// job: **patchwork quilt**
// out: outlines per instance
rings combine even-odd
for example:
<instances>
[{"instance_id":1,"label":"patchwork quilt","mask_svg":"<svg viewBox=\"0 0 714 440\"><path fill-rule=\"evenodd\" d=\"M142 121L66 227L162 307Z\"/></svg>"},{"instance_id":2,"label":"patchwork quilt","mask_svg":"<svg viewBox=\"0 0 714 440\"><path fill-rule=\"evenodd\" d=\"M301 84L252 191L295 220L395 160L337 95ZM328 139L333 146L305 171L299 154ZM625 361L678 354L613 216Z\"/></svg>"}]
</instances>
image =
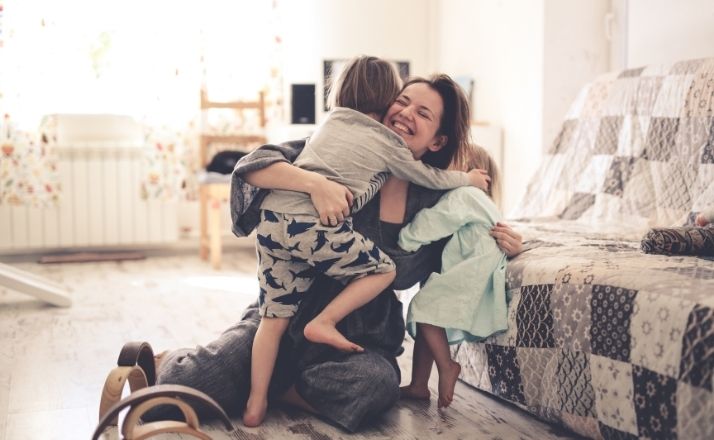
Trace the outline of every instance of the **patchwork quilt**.
<instances>
[{"instance_id":1,"label":"patchwork quilt","mask_svg":"<svg viewBox=\"0 0 714 440\"><path fill-rule=\"evenodd\" d=\"M665 439L714 439L714 262L711 257L653 255L642 253L639 243L650 227L682 226L693 213L714 206L714 58L630 70L603 76L584 88L569 111L560 134L540 167L515 215L514 227L523 232L528 250L508 263L509 330L479 343L462 344L453 348L456 359L462 364L462 381L507 400L544 419L561 424L586 437L612 439L660 438Z\"/></svg>"}]
</instances>

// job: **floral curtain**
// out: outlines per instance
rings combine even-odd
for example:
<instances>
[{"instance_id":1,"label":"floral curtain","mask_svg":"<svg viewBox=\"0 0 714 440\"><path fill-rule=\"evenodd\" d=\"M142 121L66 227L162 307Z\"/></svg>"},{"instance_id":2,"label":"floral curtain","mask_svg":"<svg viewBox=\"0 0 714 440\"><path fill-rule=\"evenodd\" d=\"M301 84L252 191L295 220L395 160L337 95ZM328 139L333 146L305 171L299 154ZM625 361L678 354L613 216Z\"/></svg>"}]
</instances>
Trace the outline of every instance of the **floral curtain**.
<instances>
[{"instance_id":1,"label":"floral curtain","mask_svg":"<svg viewBox=\"0 0 714 440\"><path fill-rule=\"evenodd\" d=\"M9 114L4 114L0 123L0 204L27 204L35 206L47 206L57 202L60 191L59 177L57 170L57 159L48 144L47 140L32 133L17 130Z\"/></svg>"},{"instance_id":2,"label":"floral curtain","mask_svg":"<svg viewBox=\"0 0 714 440\"><path fill-rule=\"evenodd\" d=\"M0 203L18 204L56 201L59 188L51 142L42 142L37 133L43 115L59 113L101 113L130 115L145 126L147 175L138 191L147 198L194 198L197 162L199 114L199 92L203 84L218 99L241 99L265 91L273 105L269 117L281 117L282 91L280 57L279 8L276 0L210 0L202 3L164 0L143 1L139 0L0 0L0 114L7 115L0 136L3 163L0 169Z\"/></svg>"}]
</instances>

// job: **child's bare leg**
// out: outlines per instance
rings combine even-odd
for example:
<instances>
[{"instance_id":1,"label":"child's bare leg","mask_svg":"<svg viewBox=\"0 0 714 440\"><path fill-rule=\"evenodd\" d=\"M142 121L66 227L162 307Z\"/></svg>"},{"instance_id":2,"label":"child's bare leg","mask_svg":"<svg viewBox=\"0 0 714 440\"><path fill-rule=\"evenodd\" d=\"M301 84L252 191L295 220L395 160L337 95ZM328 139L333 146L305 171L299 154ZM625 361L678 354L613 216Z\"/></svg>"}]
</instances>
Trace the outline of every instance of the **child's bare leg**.
<instances>
[{"instance_id":1,"label":"child's bare leg","mask_svg":"<svg viewBox=\"0 0 714 440\"><path fill-rule=\"evenodd\" d=\"M348 284L342 292L325 307L322 312L306 325L304 332L305 337L312 342L327 344L344 351L353 351L360 352L364 349L345 338L335 327L337 323L350 313L370 301L391 284L397 272L391 272L367 275Z\"/></svg>"},{"instance_id":2,"label":"child's bare leg","mask_svg":"<svg viewBox=\"0 0 714 440\"><path fill-rule=\"evenodd\" d=\"M286 329L290 319L284 318L274 318L262 317L253 342L251 365L251 385L250 392L243 418L244 425L252 428L261 424L267 411L268 401L267 396L268 388L273 371L281 337Z\"/></svg>"},{"instance_id":3,"label":"child's bare leg","mask_svg":"<svg viewBox=\"0 0 714 440\"><path fill-rule=\"evenodd\" d=\"M455 385L461 370L461 365L451 359L448 343L444 329L433 325L420 323L418 326L418 332L424 334L425 341L430 349L436 363L439 376L439 391L438 408L447 407L452 403Z\"/></svg>"},{"instance_id":4,"label":"child's bare leg","mask_svg":"<svg viewBox=\"0 0 714 440\"><path fill-rule=\"evenodd\" d=\"M423 400L430 400L430 392L428 388L428 383L434 361L434 358L427 344L421 331L417 331L413 351L411 381L409 385L400 388L400 397L405 398Z\"/></svg>"}]
</instances>

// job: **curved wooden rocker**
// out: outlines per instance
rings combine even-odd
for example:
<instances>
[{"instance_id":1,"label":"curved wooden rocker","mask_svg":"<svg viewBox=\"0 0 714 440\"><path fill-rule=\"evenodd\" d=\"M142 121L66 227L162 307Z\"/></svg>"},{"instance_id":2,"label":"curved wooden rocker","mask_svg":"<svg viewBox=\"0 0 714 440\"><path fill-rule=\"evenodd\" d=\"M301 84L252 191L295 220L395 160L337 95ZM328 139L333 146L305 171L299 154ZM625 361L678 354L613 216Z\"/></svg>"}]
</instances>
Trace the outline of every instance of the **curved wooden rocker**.
<instances>
[{"instance_id":1,"label":"curved wooden rocker","mask_svg":"<svg viewBox=\"0 0 714 440\"><path fill-rule=\"evenodd\" d=\"M147 380L149 386L153 386L156 381L155 362L153 349L148 342L138 341L133 341L125 344L122 348L119 355L117 363L118 366L133 366L138 365L144 370Z\"/></svg>"},{"instance_id":2,"label":"curved wooden rocker","mask_svg":"<svg viewBox=\"0 0 714 440\"><path fill-rule=\"evenodd\" d=\"M141 440L163 433L180 433L190 435L203 440L211 440L210 436L200 430L197 416L193 408L188 404L187 400L201 403L223 422L226 429L231 433L234 429L229 418L220 406L212 399L204 393L189 387L178 385L157 385L135 391L111 407L103 414L91 440L98 440L106 428L115 424L120 412L126 408L131 408L124 421L121 431L123 438L127 440ZM177 406L184 415L185 421L157 421L139 425L140 418L148 411L158 406L169 404Z\"/></svg>"},{"instance_id":3,"label":"curved wooden rocker","mask_svg":"<svg viewBox=\"0 0 714 440\"><path fill-rule=\"evenodd\" d=\"M146 342L128 342L122 347L117 362L118 366L111 370L107 377L102 393L99 412L99 423L92 438L97 440L108 427L117 425L119 412L130 407L122 425L121 432L123 438L134 440L144 439L162 433L176 432L192 435L198 438L210 440L209 436L200 431L198 418L195 411L186 401L197 402L212 410L213 414L222 420L227 430L232 431L233 427L228 417L220 406L206 394L189 387L177 385L155 385L156 381L155 361L152 347ZM141 417L150 410L161 405L175 405L183 413L184 421L160 421L139 425ZM121 399L123 391L128 381L131 393L126 398Z\"/></svg>"},{"instance_id":4,"label":"curved wooden rocker","mask_svg":"<svg viewBox=\"0 0 714 440\"><path fill-rule=\"evenodd\" d=\"M153 348L146 342L129 342L122 347L117 362L118 366L111 370L105 381L100 402L99 415L100 420L108 409L121 400L122 393L128 380L131 393L156 384L156 379ZM117 419L111 420L111 425L117 425Z\"/></svg>"}]
</instances>

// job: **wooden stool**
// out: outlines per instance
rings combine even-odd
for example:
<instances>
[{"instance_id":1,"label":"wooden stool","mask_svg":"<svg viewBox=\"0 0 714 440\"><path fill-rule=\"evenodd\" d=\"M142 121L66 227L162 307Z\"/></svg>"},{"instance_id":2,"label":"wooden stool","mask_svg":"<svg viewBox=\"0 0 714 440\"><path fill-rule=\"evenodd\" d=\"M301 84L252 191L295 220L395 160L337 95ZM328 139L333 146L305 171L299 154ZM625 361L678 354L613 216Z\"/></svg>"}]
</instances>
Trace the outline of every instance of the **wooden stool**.
<instances>
[{"instance_id":1,"label":"wooden stool","mask_svg":"<svg viewBox=\"0 0 714 440\"><path fill-rule=\"evenodd\" d=\"M221 226L221 205L229 199L230 187L230 182L206 182L200 184L199 196L200 202L200 257L205 260L209 260L211 265L215 269L220 269L222 253ZM199 156L201 168L205 170L211 158L209 154L209 145L214 144L230 145L239 150L247 151L249 147L268 143L263 133L221 134L212 134L204 133L204 126L201 130ZM205 113L213 109L226 109L233 110L238 117L245 111L256 111L258 115L259 127L263 132L267 123L265 93L261 90L256 101L235 101L223 102L211 101L206 90L201 88L200 97L200 103L202 114L202 125L204 125Z\"/></svg>"},{"instance_id":2,"label":"wooden stool","mask_svg":"<svg viewBox=\"0 0 714 440\"><path fill-rule=\"evenodd\" d=\"M200 257L204 260L208 260L214 269L220 269L221 265L222 251L222 243L221 236L222 232L221 219L221 208L224 202L228 200L230 192L230 183L208 183L200 185Z\"/></svg>"}]
</instances>

